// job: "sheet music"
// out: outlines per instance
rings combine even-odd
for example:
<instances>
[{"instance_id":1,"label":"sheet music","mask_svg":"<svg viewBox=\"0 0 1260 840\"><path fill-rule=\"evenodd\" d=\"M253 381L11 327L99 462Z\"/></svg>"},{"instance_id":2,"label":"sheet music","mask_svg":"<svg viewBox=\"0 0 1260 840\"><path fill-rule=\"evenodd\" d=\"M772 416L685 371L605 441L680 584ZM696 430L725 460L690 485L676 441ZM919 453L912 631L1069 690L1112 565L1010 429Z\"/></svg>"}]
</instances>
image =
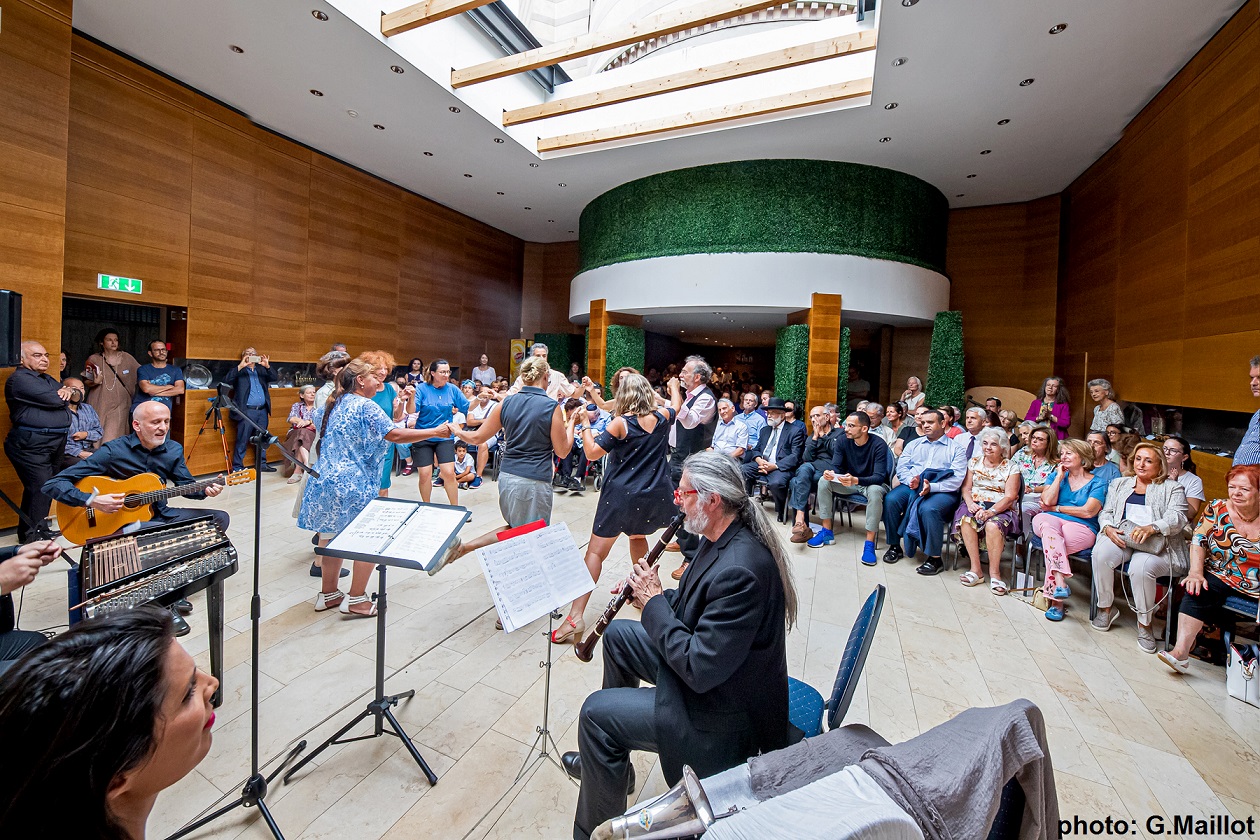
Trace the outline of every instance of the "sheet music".
<instances>
[{"instance_id":1,"label":"sheet music","mask_svg":"<svg viewBox=\"0 0 1260 840\"><path fill-rule=\"evenodd\" d=\"M408 505L372 500L367 506L348 526L335 537L330 546L343 551L365 554L379 554L394 533L408 519L414 509Z\"/></svg>"},{"instance_id":2,"label":"sheet music","mask_svg":"<svg viewBox=\"0 0 1260 840\"><path fill-rule=\"evenodd\" d=\"M380 553L386 556L409 560L426 565L430 563L451 534L465 522L466 513L463 509L418 507L402 526L382 548Z\"/></svg>"},{"instance_id":3,"label":"sheet music","mask_svg":"<svg viewBox=\"0 0 1260 840\"><path fill-rule=\"evenodd\" d=\"M377 499L370 502L348 526L332 540L324 552L337 556L364 555L350 559L396 561L393 565L426 569L440 559L442 548L467 520L467 509L397 500Z\"/></svg>"},{"instance_id":4,"label":"sheet music","mask_svg":"<svg viewBox=\"0 0 1260 840\"><path fill-rule=\"evenodd\" d=\"M565 523L556 524L479 550L478 557L498 613L506 632L511 632L593 590L596 586Z\"/></svg>"}]
</instances>

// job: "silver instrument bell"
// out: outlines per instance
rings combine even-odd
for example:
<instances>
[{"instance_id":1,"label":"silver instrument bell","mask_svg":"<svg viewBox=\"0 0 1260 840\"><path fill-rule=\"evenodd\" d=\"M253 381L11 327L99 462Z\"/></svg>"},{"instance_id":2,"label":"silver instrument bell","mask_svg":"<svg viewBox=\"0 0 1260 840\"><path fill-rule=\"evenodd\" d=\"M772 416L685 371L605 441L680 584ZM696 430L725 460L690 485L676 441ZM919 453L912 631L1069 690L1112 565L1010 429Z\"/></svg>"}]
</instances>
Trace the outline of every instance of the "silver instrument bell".
<instances>
[{"instance_id":1,"label":"silver instrument bell","mask_svg":"<svg viewBox=\"0 0 1260 840\"><path fill-rule=\"evenodd\" d=\"M597 827L591 836L591 840L655 840L659 838L677 838L703 834L715 821L711 806L697 776L690 766L684 765L681 781L666 793L636 811L613 818Z\"/></svg>"}]
</instances>

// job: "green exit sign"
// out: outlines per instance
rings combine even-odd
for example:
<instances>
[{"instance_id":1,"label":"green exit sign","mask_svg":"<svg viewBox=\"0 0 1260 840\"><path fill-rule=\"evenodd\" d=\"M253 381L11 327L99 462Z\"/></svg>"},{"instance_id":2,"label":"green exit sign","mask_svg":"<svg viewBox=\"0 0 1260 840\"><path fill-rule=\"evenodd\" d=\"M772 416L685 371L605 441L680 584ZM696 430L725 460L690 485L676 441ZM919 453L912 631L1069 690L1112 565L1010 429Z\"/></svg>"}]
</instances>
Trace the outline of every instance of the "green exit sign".
<instances>
[{"instance_id":1,"label":"green exit sign","mask_svg":"<svg viewBox=\"0 0 1260 840\"><path fill-rule=\"evenodd\" d=\"M143 280L103 274L98 274L98 289L117 292L131 293L138 295L142 294L143 286Z\"/></svg>"}]
</instances>

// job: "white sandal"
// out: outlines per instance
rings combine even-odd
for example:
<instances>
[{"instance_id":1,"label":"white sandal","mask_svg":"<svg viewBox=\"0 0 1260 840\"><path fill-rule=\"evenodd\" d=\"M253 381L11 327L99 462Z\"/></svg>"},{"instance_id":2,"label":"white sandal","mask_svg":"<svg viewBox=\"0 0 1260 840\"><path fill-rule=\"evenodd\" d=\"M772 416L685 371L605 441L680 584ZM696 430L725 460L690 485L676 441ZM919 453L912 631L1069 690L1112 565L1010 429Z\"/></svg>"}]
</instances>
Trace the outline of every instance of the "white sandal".
<instances>
[{"instance_id":1,"label":"white sandal","mask_svg":"<svg viewBox=\"0 0 1260 840\"><path fill-rule=\"evenodd\" d=\"M344 601L345 594L339 590L329 593L320 592L317 596L314 607L315 611L325 611L336 607Z\"/></svg>"},{"instance_id":2,"label":"white sandal","mask_svg":"<svg viewBox=\"0 0 1260 840\"><path fill-rule=\"evenodd\" d=\"M992 593L996 596L1004 596L1009 593L1009 588L1005 582L999 578L992 578L990 582L990 588Z\"/></svg>"},{"instance_id":3,"label":"white sandal","mask_svg":"<svg viewBox=\"0 0 1260 840\"><path fill-rule=\"evenodd\" d=\"M361 618L374 617L377 613L377 606L371 596L365 594L360 596L350 596L341 602L340 607L341 614L350 617ZM369 612L360 612L351 610L350 607L370 602L371 607Z\"/></svg>"},{"instance_id":4,"label":"white sandal","mask_svg":"<svg viewBox=\"0 0 1260 840\"><path fill-rule=\"evenodd\" d=\"M959 581L962 585L968 587L973 587L984 583L985 579L982 575L977 575L973 571L969 570L960 575Z\"/></svg>"}]
</instances>

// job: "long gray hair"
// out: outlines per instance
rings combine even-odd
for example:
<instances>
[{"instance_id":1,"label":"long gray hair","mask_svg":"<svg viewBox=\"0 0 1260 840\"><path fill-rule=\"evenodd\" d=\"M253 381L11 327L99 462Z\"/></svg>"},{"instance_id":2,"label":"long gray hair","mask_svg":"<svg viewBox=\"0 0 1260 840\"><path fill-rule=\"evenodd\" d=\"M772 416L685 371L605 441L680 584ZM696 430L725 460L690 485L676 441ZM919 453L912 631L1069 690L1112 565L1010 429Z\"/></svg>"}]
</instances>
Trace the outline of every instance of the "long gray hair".
<instances>
[{"instance_id":1,"label":"long gray hair","mask_svg":"<svg viewBox=\"0 0 1260 840\"><path fill-rule=\"evenodd\" d=\"M778 569L784 592L787 629L791 629L796 624L798 601L786 546L762 507L747 496L742 475L734 460L730 456L717 452L698 452L687 458L683 466L693 488L700 494L716 494L727 512L736 515L770 551Z\"/></svg>"}]
</instances>

